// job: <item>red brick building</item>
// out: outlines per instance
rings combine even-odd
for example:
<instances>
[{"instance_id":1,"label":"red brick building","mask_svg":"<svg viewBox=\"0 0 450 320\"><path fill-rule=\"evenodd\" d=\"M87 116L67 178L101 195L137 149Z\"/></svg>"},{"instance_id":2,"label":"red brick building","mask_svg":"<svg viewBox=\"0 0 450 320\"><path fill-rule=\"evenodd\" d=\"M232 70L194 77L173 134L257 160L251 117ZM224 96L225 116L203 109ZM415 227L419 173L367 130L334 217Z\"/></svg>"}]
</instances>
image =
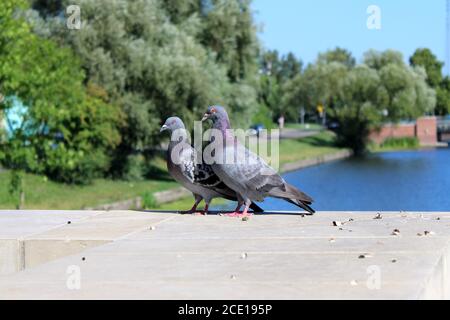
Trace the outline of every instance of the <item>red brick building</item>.
<instances>
[{"instance_id":1,"label":"red brick building","mask_svg":"<svg viewBox=\"0 0 450 320\"><path fill-rule=\"evenodd\" d=\"M388 138L415 137L417 137L421 145L436 145L438 141L437 134L437 117L422 117L418 118L416 122L395 124L387 124L382 127L380 131L373 131L370 135L370 140L378 144L382 143Z\"/></svg>"}]
</instances>

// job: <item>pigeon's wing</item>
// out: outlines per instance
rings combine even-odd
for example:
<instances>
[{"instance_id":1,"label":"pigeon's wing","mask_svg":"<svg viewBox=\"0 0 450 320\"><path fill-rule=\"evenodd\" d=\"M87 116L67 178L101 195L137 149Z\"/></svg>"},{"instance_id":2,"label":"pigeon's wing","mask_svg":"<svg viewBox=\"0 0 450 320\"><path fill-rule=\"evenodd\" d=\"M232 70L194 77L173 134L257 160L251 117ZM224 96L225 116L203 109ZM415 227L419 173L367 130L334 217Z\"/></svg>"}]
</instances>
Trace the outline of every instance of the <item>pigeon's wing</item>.
<instances>
[{"instance_id":1,"label":"pigeon's wing","mask_svg":"<svg viewBox=\"0 0 450 320\"><path fill-rule=\"evenodd\" d=\"M251 170L249 173L247 185L254 186L255 190L259 192L265 193L274 187L280 187L284 186L284 181L282 177L271 167L262 159L256 155L253 155L257 158L257 162L252 166L250 166Z\"/></svg>"},{"instance_id":2,"label":"pigeon's wing","mask_svg":"<svg viewBox=\"0 0 450 320\"><path fill-rule=\"evenodd\" d=\"M272 196L284 199L293 203L313 213L315 211L308 206L313 202L313 199L301 191L285 182L283 178L261 158L247 149L245 150L246 158L245 157L246 162L238 161L235 169L227 169L231 172L230 177L234 179L238 179L245 190L249 191L255 196L261 199L267 196Z\"/></svg>"},{"instance_id":3,"label":"pigeon's wing","mask_svg":"<svg viewBox=\"0 0 450 320\"><path fill-rule=\"evenodd\" d=\"M195 178L195 182L200 184L206 187L213 187L221 183L221 182L218 176L217 176L209 165L202 163L195 165L195 169L194 174Z\"/></svg>"},{"instance_id":4,"label":"pigeon's wing","mask_svg":"<svg viewBox=\"0 0 450 320\"><path fill-rule=\"evenodd\" d=\"M192 184L196 184L208 189L212 190L218 193L224 197L230 200L236 200L236 193L223 183L220 179L214 172L210 165L202 163L197 163L196 158L196 151L192 148L186 148L181 151L179 158L182 173Z\"/></svg>"},{"instance_id":5,"label":"pigeon's wing","mask_svg":"<svg viewBox=\"0 0 450 320\"><path fill-rule=\"evenodd\" d=\"M214 172L211 166L207 164L202 163L200 164L196 164L194 173L195 179L195 183L199 184L204 187L215 191L230 200L236 200L236 193L223 183L220 179Z\"/></svg>"},{"instance_id":6,"label":"pigeon's wing","mask_svg":"<svg viewBox=\"0 0 450 320\"><path fill-rule=\"evenodd\" d=\"M228 167L230 177L240 182L246 189L263 194L274 187L281 187L284 185L284 181L278 173L261 158L246 148L242 146L238 148L238 154L235 165Z\"/></svg>"},{"instance_id":7,"label":"pigeon's wing","mask_svg":"<svg viewBox=\"0 0 450 320\"><path fill-rule=\"evenodd\" d=\"M193 148L185 148L180 152L178 162L179 160L179 165L181 169L181 171L184 177L188 179L191 183L195 183L195 178L196 180L195 173L196 169L195 162L195 154L192 149Z\"/></svg>"}]
</instances>

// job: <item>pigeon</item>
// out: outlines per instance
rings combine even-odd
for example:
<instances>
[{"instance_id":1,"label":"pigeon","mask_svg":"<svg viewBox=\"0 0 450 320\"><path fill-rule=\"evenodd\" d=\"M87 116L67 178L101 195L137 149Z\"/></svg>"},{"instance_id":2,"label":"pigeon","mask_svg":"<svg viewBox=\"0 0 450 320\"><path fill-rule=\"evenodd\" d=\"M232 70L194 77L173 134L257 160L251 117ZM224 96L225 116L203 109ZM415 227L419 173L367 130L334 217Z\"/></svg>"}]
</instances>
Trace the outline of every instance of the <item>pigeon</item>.
<instances>
[{"instance_id":1,"label":"pigeon","mask_svg":"<svg viewBox=\"0 0 450 320\"><path fill-rule=\"evenodd\" d=\"M211 106L207 110L203 117L202 121L211 120L213 124L212 128L213 130L210 141L211 145L215 143L217 139L222 139L221 143L217 143L220 147L215 148L214 161L209 161L214 172L225 184L237 193L238 197L238 209L228 216L240 217L247 216L249 205L254 201L262 202L267 197L273 197L283 199L305 210L311 214L316 212L309 206L314 202L312 198L288 183L271 167L261 158L257 155L249 150L237 140L231 131L231 127L228 115L224 107L218 106ZM239 213L239 208L245 205L245 210Z\"/></svg>"},{"instance_id":2,"label":"pigeon","mask_svg":"<svg viewBox=\"0 0 450 320\"><path fill-rule=\"evenodd\" d=\"M187 189L193 193L195 200L193 207L185 213L196 213L197 207L202 200L205 199L205 206L201 214L205 216L208 212L209 205L212 199L219 197L234 201L238 200L236 192L225 185L214 172L209 164L196 162L197 151L190 145L184 123L179 117L171 117L166 120L164 125L160 128L160 133L167 130L171 132L171 140L168 147L167 154L167 167L169 172L174 179ZM264 212L261 208L254 203L251 203L251 209L256 213Z\"/></svg>"}]
</instances>

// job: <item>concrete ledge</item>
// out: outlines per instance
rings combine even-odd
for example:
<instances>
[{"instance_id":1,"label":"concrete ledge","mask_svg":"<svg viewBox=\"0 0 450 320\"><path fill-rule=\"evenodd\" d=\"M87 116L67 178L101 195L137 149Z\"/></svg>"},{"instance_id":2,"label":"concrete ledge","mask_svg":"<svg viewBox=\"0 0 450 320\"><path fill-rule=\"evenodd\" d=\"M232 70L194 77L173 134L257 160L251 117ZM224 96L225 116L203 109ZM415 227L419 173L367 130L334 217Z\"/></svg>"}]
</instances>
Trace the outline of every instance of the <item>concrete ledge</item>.
<instances>
[{"instance_id":1,"label":"concrete ledge","mask_svg":"<svg viewBox=\"0 0 450 320\"><path fill-rule=\"evenodd\" d=\"M0 275L12 273L69 255L81 252L88 248L108 243L123 236L136 231L144 224L158 221L157 215L150 216L144 213L125 211L0 211ZM160 219L166 217L160 215Z\"/></svg>"},{"instance_id":2,"label":"concrete ledge","mask_svg":"<svg viewBox=\"0 0 450 320\"><path fill-rule=\"evenodd\" d=\"M22 212L14 214L0 211L0 221L10 227L16 225L13 238L11 230L0 226L0 269L0 299L7 299L286 299L446 299L450 298L449 265L450 213L406 213L400 212L382 213L380 217L374 212L320 212L310 217L291 214L270 213L254 216L248 221L214 215L202 217L164 213L122 211L98 212L94 214L87 212ZM73 288L70 284L74 277L78 277L80 287ZM22 220L23 216L28 216L27 224ZM23 235L19 232L24 223ZM71 224L66 221L70 215Z\"/></svg>"}]
</instances>

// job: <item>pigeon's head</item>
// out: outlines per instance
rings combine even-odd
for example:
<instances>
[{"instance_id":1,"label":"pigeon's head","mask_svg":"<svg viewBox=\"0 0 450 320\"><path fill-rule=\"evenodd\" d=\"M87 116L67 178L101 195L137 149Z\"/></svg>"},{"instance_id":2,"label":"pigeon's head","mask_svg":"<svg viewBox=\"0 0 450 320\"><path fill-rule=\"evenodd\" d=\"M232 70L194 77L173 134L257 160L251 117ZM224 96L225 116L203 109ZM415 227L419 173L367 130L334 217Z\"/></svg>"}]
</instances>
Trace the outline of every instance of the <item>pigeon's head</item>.
<instances>
[{"instance_id":1,"label":"pigeon's head","mask_svg":"<svg viewBox=\"0 0 450 320\"><path fill-rule=\"evenodd\" d=\"M185 129L185 128L184 124L180 118L176 117L171 117L167 119L162 127L161 126L160 132L162 132L168 130L171 132L172 132L178 129Z\"/></svg>"},{"instance_id":2,"label":"pigeon's head","mask_svg":"<svg viewBox=\"0 0 450 320\"><path fill-rule=\"evenodd\" d=\"M212 120L213 123L219 120L227 120L228 122L228 115L224 107L218 106L209 106L207 110L202 119L202 121L205 121L209 119Z\"/></svg>"}]
</instances>

